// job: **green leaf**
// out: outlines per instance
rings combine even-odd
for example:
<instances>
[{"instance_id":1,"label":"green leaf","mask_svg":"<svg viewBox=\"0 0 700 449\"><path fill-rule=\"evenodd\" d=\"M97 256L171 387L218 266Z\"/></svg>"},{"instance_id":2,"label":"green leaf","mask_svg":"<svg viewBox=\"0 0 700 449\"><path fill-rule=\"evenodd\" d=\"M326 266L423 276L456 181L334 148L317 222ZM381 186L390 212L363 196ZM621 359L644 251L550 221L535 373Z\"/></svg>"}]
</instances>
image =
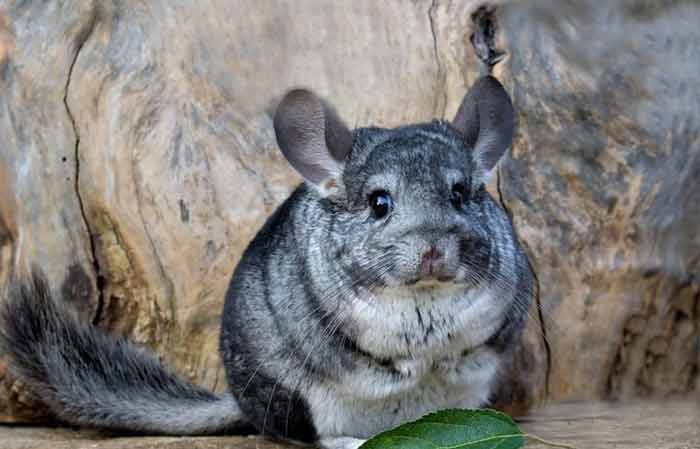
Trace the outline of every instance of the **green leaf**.
<instances>
[{"instance_id":1,"label":"green leaf","mask_svg":"<svg viewBox=\"0 0 700 449\"><path fill-rule=\"evenodd\" d=\"M493 410L468 410L452 409L429 414L416 421L401 425L391 430L378 434L363 444L359 449L516 449L524 446L524 436L519 428L509 416Z\"/></svg>"}]
</instances>

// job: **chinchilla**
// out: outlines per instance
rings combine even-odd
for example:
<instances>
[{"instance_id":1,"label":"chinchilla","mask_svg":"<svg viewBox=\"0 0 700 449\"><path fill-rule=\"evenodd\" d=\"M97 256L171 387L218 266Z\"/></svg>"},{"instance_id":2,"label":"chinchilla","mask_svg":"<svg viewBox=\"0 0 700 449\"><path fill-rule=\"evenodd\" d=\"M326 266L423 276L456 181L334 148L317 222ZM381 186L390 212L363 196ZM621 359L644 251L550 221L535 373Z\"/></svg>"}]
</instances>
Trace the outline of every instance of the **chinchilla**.
<instances>
[{"instance_id":1,"label":"chinchilla","mask_svg":"<svg viewBox=\"0 0 700 449\"><path fill-rule=\"evenodd\" d=\"M507 92L494 77L479 78L465 97L452 123L436 121L390 129L371 127L349 130L329 105L307 90L293 90L284 97L274 116L274 127L281 152L305 180L266 222L246 250L232 276L222 315L220 349L231 394L218 396L167 371L151 353L122 338L115 338L76 318L70 310L50 297L50 290L39 271L29 281L11 286L3 307L0 341L17 375L29 385L58 418L67 423L149 433L184 435L235 432L250 426L267 436L317 444L327 448L354 448L374 434L431 411L452 407L475 407L487 405L501 365L511 353L523 327L532 292L533 276L508 217L483 186L512 141L515 113Z\"/></svg>"}]
</instances>

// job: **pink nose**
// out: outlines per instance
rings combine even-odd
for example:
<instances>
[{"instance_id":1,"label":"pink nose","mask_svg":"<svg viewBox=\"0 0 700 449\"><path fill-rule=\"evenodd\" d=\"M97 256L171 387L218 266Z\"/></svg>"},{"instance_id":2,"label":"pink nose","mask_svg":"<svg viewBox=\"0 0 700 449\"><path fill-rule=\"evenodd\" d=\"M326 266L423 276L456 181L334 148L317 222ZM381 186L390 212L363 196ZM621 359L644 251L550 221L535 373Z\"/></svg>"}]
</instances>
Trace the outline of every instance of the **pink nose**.
<instances>
[{"instance_id":1,"label":"pink nose","mask_svg":"<svg viewBox=\"0 0 700 449\"><path fill-rule=\"evenodd\" d=\"M431 248L422 255L419 270L422 274L427 275L431 275L435 273L441 263L443 256L441 252L434 248Z\"/></svg>"}]
</instances>

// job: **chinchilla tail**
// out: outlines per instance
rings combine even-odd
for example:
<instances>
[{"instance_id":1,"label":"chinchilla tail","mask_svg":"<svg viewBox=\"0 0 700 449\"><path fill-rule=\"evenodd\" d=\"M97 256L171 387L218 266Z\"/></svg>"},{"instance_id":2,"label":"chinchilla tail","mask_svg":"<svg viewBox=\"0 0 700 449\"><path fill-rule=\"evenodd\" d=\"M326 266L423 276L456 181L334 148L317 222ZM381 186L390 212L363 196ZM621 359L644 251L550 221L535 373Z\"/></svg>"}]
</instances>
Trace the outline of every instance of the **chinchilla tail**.
<instances>
[{"instance_id":1,"label":"chinchilla tail","mask_svg":"<svg viewBox=\"0 0 700 449\"><path fill-rule=\"evenodd\" d=\"M113 337L86 323L81 322L73 313L53 299L46 279L36 270L29 282L11 283L6 296L0 299L0 353L9 356L11 369L50 409L58 418L70 424L133 432L175 435L188 435L233 432L246 427L239 406L231 395L220 396L188 382L166 370L152 353L122 338Z\"/></svg>"}]
</instances>

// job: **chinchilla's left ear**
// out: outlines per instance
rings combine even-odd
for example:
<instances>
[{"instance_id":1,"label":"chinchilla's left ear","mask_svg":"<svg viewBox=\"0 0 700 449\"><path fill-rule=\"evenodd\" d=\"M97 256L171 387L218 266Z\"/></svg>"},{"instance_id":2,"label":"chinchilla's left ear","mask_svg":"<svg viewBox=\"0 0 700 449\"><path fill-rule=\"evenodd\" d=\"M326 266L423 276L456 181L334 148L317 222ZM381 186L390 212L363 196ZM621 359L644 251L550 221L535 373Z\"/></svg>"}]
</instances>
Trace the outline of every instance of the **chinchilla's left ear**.
<instances>
[{"instance_id":1,"label":"chinchilla's left ear","mask_svg":"<svg viewBox=\"0 0 700 449\"><path fill-rule=\"evenodd\" d=\"M467 145L473 148L474 161L483 174L484 180L488 179L494 168L512 142L515 125L515 117L513 105L508 94L500 82L492 76L485 76L476 81L464 98L454 119L452 124L463 136Z\"/></svg>"},{"instance_id":2,"label":"chinchilla's left ear","mask_svg":"<svg viewBox=\"0 0 700 449\"><path fill-rule=\"evenodd\" d=\"M308 90L296 89L287 93L278 107L274 117L274 127L278 144L285 157L301 176L324 196L331 196L341 190L341 178L344 162L352 147L353 136L351 132L328 104Z\"/></svg>"}]
</instances>

